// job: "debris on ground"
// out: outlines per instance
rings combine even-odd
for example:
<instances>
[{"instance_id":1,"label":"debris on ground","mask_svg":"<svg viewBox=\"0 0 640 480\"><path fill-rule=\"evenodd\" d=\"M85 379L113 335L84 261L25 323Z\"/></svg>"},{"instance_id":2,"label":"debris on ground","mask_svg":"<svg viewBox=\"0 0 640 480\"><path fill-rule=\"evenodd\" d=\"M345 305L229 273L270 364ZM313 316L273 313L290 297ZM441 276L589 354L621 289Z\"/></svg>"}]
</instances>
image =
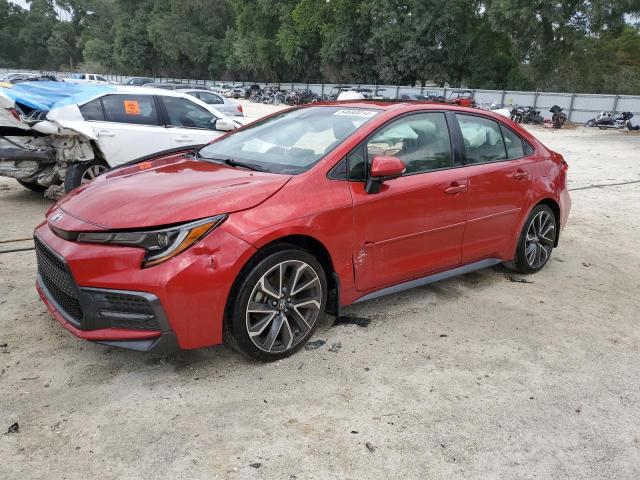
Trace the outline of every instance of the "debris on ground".
<instances>
[{"instance_id":1,"label":"debris on ground","mask_svg":"<svg viewBox=\"0 0 640 480\"><path fill-rule=\"evenodd\" d=\"M331 352L337 353L342 347L342 346L341 342L334 342L329 349L330 353Z\"/></svg>"},{"instance_id":2,"label":"debris on ground","mask_svg":"<svg viewBox=\"0 0 640 480\"><path fill-rule=\"evenodd\" d=\"M591 267L591 264L587 262L582 262L582 265L585 267Z\"/></svg>"},{"instance_id":3,"label":"debris on ground","mask_svg":"<svg viewBox=\"0 0 640 480\"><path fill-rule=\"evenodd\" d=\"M375 451L375 446L374 446L369 442L368 441L365 445L368 450L372 453Z\"/></svg>"},{"instance_id":4,"label":"debris on ground","mask_svg":"<svg viewBox=\"0 0 640 480\"><path fill-rule=\"evenodd\" d=\"M536 283L533 281L525 278L519 277L508 276L507 279L512 282L519 283L531 284Z\"/></svg>"},{"instance_id":5,"label":"debris on ground","mask_svg":"<svg viewBox=\"0 0 640 480\"><path fill-rule=\"evenodd\" d=\"M314 341L308 342L305 347L306 350L314 350L319 348L325 344L326 344L326 340L316 340Z\"/></svg>"},{"instance_id":6,"label":"debris on ground","mask_svg":"<svg viewBox=\"0 0 640 480\"><path fill-rule=\"evenodd\" d=\"M440 336L439 334L440 338L445 338L449 336L446 334L440 334Z\"/></svg>"},{"instance_id":7,"label":"debris on ground","mask_svg":"<svg viewBox=\"0 0 640 480\"><path fill-rule=\"evenodd\" d=\"M6 433L18 433L19 431L19 426L18 422L14 422L8 429L8 432Z\"/></svg>"},{"instance_id":8,"label":"debris on ground","mask_svg":"<svg viewBox=\"0 0 640 480\"><path fill-rule=\"evenodd\" d=\"M370 319L362 317L350 316L339 316L334 320L333 326L344 325L356 325L360 327L367 327L371 323Z\"/></svg>"},{"instance_id":9,"label":"debris on ground","mask_svg":"<svg viewBox=\"0 0 640 480\"><path fill-rule=\"evenodd\" d=\"M262 464L259 462L253 462L255 463L251 463L250 466L257 469L261 467Z\"/></svg>"}]
</instances>

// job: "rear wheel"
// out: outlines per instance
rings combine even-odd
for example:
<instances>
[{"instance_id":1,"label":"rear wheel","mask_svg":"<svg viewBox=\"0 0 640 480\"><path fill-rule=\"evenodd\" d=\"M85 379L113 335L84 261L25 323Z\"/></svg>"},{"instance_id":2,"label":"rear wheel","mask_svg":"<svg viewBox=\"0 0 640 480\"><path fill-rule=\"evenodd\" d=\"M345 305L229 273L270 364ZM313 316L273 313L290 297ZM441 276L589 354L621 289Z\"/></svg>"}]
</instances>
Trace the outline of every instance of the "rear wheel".
<instances>
[{"instance_id":1,"label":"rear wheel","mask_svg":"<svg viewBox=\"0 0 640 480\"><path fill-rule=\"evenodd\" d=\"M557 235L557 220L553 211L546 205L538 205L533 210L523 228L517 249L514 264L515 269L522 273L529 274L535 273L543 268L548 261L554 248Z\"/></svg>"},{"instance_id":2,"label":"rear wheel","mask_svg":"<svg viewBox=\"0 0 640 480\"><path fill-rule=\"evenodd\" d=\"M327 284L324 270L315 257L305 251L291 248L269 254L260 260L249 265L242 277L227 319L225 323L225 339L228 344L249 358L262 361L274 361L288 356L300 349L311 336L324 316L327 294Z\"/></svg>"},{"instance_id":3,"label":"rear wheel","mask_svg":"<svg viewBox=\"0 0 640 480\"><path fill-rule=\"evenodd\" d=\"M43 192L48 188L41 185L36 183L26 182L19 179L17 179L18 183L19 183L24 187L35 192Z\"/></svg>"},{"instance_id":4,"label":"rear wheel","mask_svg":"<svg viewBox=\"0 0 640 480\"><path fill-rule=\"evenodd\" d=\"M109 169L109 167L101 160L96 159L89 161L72 163L66 170L64 184L65 192L68 192L76 188L82 184L89 182Z\"/></svg>"}]
</instances>

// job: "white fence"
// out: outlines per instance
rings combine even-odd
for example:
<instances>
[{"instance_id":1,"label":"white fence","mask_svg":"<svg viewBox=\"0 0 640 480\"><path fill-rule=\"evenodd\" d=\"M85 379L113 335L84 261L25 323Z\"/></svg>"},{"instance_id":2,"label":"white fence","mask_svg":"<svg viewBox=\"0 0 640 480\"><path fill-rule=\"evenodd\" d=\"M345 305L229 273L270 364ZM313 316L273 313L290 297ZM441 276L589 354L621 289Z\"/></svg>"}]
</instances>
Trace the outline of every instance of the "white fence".
<instances>
[{"instance_id":1,"label":"white fence","mask_svg":"<svg viewBox=\"0 0 640 480\"><path fill-rule=\"evenodd\" d=\"M468 89L473 92L477 103L486 105L507 106L515 105L524 106L532 106L546 114L553 105L559 105L565 110L571 122L583 123L594 117L601 111L612 112L622 112L627 111L633 113L636 117L640 117L640 96L595 94L508 91L473 89ZM412 93L427 93L432 92L447 97L456 89L448 88L417 87L390 85L379 85L347 84L357 88L377 89L379 95L389 99L399 99L403 94ZM282 82L270 84L286 90L297 89L309 89L319 94L330 94L336 92L336 84L310 83L297 83ZM155 82L174 82L222 87L226 86L230 87L248 85L255 82L222 81L169 78L154 78ZM120 82L128 77L117 75L102 75L111 81ZM45 72L64 77L72 74L64 72ZM261 87L268 84L257 82ZM1 73L8 69L0 69ZM29 71L25 70L10 70L14 71Z\"/></svg>"}]
</instances>

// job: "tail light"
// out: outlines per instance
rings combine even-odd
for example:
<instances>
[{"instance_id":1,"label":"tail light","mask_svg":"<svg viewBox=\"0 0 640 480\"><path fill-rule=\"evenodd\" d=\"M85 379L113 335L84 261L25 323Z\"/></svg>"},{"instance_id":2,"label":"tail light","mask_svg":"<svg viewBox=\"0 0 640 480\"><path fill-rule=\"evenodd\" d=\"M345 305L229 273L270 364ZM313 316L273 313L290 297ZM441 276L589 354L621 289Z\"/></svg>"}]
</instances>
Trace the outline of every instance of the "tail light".
<instances>
[{"instance_id":1,"label":"tail light","mask_svg":"<svg viewBox=\"0 0 640 480\"><path fill-rule=\"evenodd\" d=\"M9 112L16 120L21 121L20 115L16 108L10 108L6 110L10 111Z\"/></svg>"},{"instance_id":2,"label":"tail light","mask_svg":"<svg viewBox=\"0 0 640 480\"><path fill-rule=\"evenodd\" d=\"M243 113L243 109L242 105L237 105L237 108L240 113Z\"/></svg>"}]
</instances>

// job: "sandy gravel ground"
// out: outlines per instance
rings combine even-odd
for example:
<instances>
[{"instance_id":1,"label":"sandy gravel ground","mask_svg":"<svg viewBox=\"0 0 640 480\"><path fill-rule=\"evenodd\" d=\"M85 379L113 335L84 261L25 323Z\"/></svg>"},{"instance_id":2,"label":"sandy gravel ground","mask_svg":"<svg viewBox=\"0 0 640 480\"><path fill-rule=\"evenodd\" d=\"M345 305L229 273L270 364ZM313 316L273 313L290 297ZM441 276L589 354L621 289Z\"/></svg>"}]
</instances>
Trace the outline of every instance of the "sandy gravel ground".
<instances>
[{"instance_id":1,"label":"sandy gravel ground","mask_svg":"<svg viewBox=\"0 0 640 480\"><path fill-rule=\"evenodd\" d=\"M640 182L623 185L575 190L571 220L549 265L527 283L512 283L503 268L490 269L349 308L346 313L372 319L369 327L323 325L314 336L327 344L274 364L249 363L223 346L167 356L136 354L76 340L50 317L34 290L35 262L33 252L0 254L0 479L361 479L384 478L421 479L636 479L640 477L640 294ZM579 129L558 131L536 129L540 139L567 156L572 188L640 180L640 135ZM50 203L10 180L0 180L0 240L28 237ZM258 115L270 107L247 107L251 114ZM19 422L19 433L5 433L12 423Z\"/></svg>"}]
</instances>

